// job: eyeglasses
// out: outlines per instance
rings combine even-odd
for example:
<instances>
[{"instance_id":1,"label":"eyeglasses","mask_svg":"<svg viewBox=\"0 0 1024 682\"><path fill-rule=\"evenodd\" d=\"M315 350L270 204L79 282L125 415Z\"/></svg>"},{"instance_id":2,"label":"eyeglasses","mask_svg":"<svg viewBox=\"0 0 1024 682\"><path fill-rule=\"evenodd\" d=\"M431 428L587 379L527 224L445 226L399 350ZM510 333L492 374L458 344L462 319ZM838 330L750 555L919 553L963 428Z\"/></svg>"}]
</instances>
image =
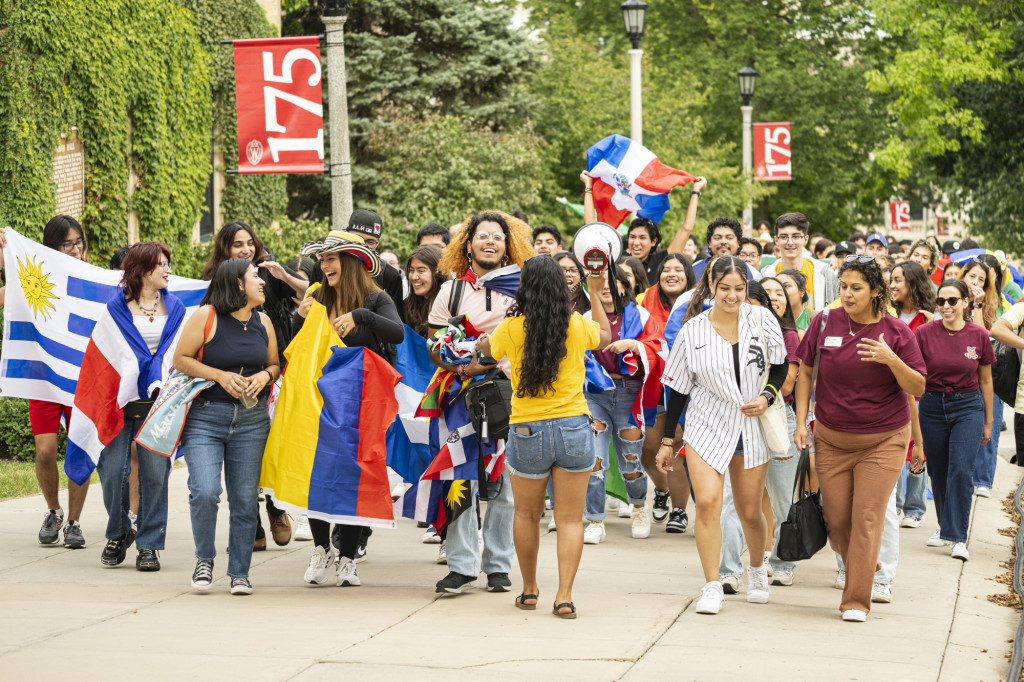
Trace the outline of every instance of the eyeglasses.
<instances>
[{"instance_id":1,"label":"eyeglasses","mask_svg":"<svg viewBox=\"0 0 1024 682\"><path fill-rule=\"evenodd\" d=\"M68 241L61 244L60 247L63 252L68 252L72 251L76 247L80 250L84 250L86 243L84 239L80 238L78 240L72 241Z\"/></svg>"},{"instance_id":2,"label":"eyeglasses","mask_svg":"<svg viewBox=\"0 0 1024 682\"><path fill-rule=\"evenodd\" d=\"M790 242L797 242L801 241L806 238L806 235L800 233L796 234L777 235L774 240L781 243Z\"/></svg>"},{"instance_id":3,"label":"eyeglasses","mask_svg":"<svg viewBox=\"0 0 1024 682\"><path fill-rule=\"evenodd\" d=\"M158 267L162 269L167 271L171 271L172 267L170 262L160 262L162 263L158 263Z\"/></svg>"},{"instance_id":4,"label":"eyeglasses","mask_svg":"<svg viewBox=\"0 0 1024 682\"><path fill-rule=\"evenodd\" d=\"M845 259L845 262L856 262L864 264L870 263L875 261L875 257L873 256L848 255Z\"/></svg>"},{"instance_id":5,"label":"eyeglasses","mask_svg":"<svg viewBox=\"0 0 1024 682\"><path fill-rule=\"evenodd\" d=\"M579 270L575 268L562 268L564 275L571 276L579 276Z\"/></svg>"},{"instance_id":6,"label":"eyeglasses","mask_svg":"<svg viewBox=\"0 0 1024 682\"><path fill-rule=\"evenodd\" d=\"M485 241L492 240L496 242L504 242L506 238L504 232L502 231L491 233L484 231L479 231L474 236L474 241Z\"/></svg>"},{"instance_id":7,"label":"eyeglasses","mask_svg":"<svg viewBox=\"0 0 1024 682\"><path fill-rule=\"evenodd\" d=\"M949 297L947 298L937 297L936 300L937 307L943 307L947 305L954 307L964 298L960 297Z\"/></svg>"}]
</instances>

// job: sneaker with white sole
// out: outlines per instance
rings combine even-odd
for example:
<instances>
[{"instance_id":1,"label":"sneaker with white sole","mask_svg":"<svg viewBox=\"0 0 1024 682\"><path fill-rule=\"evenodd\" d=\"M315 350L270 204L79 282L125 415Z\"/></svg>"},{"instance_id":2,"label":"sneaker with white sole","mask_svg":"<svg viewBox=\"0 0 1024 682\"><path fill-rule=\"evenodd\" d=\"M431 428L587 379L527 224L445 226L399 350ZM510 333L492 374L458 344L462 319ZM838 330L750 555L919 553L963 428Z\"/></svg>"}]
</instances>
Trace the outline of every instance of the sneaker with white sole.
<instances>
[{"instance_id":1,"label":"sneaker with white sole","mask_svg":"<svg viewBox=\"0 0 1024 682\"><path fill-rule=\"evenodd\" d=\"M747 602L762 604L768 603L770 594L766 567L763 565L758 567L752 567L748 566L747 573L748 584L747 593Z\"/></svg>"},{"instance_id":2,"label":"sneaker with white sole","mask_svg":"<svg viewBox=\"0 0 1024 682\"><path fill-rule=\"evenodd\" d=\"M293 539L297 541L312 541L312 535L307 516L303 514L298 520Z\"/></svg>"},{"instance_id":3,"label":"sneaker with white sole","mask_svg":"<svg viewBox=\"0 0 1024 682\"><path fill-rule=\"evenodd\" d=\"M446 545L446 541L441 541L439 548L438 555L436 561L437 564L446 565L447 563Z\"/></svg>"},{"instance_id":4,"label":"sneaker with white sole","mask_svg":"<svg viewBox=\"0 0 1024 682\"><path fill-rule=\"evenodd\" d=\"M969 553L965 543L961 542L957 542L952 545L951 553L951 557L961 560L965 562L969 560Z\"/></svg>"},{"instance_id":5,"label":"sneaker with white sole","mask_svg":"<svg viewBox=\"0 0 1024 682\"><path fill-rule=\"evenodd\" d=\"M639 508L630 506L634 511L632 522L632 537L636 539L642 539L649 538L651 529L651 521L650 510L646 503L644 506Z\"/></svg>"},{"instance_id":6,"label":"sneaker with white sole","mask_svg":"<svg viewBox=\"0 0 1024 682\"><path fill-rule=\"evenodd\" d=\"M352 559L348 558L342 558L339 564L336 583L338 587L349 586L360 586L360 580L357 574L356 562Z\"/></svg>"},{"instance_id":7,"label":"sneaker with white sole","mask_svg":"<svg viewBox=\"0 0 1024 682\"><path fill-rule=\"evenodd\" d=\"M213 560L203 560L199 559L197 562L191 581L191 586L195 589L204 591L209 589L212 584L212 572L214 564Z\"/></svg>"},{"instance_id":8,"label":"sneaker with white sole","mask_svg":"<svg viewBox=\"0 0 1024 682\"><path fill-rule=\"evenodd\" d=\"M892 599L891 589L891 585L882 583L874 582L872 588L871 601L877 603L891 603Z\"/></svg>"},{"instance_id":9,"label":"sneaker with white sole","mask_svg":"<svg viewBox=\"0 0 1024 682\"><path fill-rule=\"evenodd\" d=\"M834 589L844 590L846 583L846 573L845 569L839 569L833 585Z\"/></svg>"},{"instance_id":10,"label":"sneaker with white sole","mask_svg":"<svg viewBox=\"0 0 1024 682\"><path fill-rule=\"evenodd\" d=\"M724 594L737 594L739 589L739 576L722 576L719 582L722 588Z\"/></svg>"},{"instance_id":11,"label":"sneaker with white sole","mask_svg":"<svg viewBox=\"0 0 1024 682\"><path fill-rule=\"evenodd\" d=\"M940 537L941 530L936 530L930 538L926 541L926 545L930 547L940 547L948 545L949 543Z\"/></svg>"},{"instance_id":12,"label":"sneaker with white sole","mask_svg":"<svg viewBox=\"0 0 1024 682\"><path fill-rule=\"evenodd\" d=\"M669 503L669 499L670 495L668 491L660 491L655 488L654 495L654 499L652 505L652 518L655 523L664 523L668 517L670 512Z\"/></svg>"},{"instance_id":13,"label":"sneaker with white sole","mask_svg":"<svg viewBox=\"0 0 1024 682\"><path fill-rule=\"evenodd\" d=\"M768 578L772 577L774 570L770 564L771 551L765 551L762 564L765 568L767 572Z\"/></svg>"},{"instance_id":14,"label":"sneaker with white sole","mask_svg":"<svg viewBox=\"0 0 1024 682\"><path fill-rule=\"evenodd\" d=\"M585 530L583 538L584 544L598 545L606 540L606 530L603 522L599 522L591 521Z\"/></svg>"},{"instance_id":15,"label":"sneaker with white sole","mask_svg":"<svg viewBox=\"0 0 1024 682\"><path fill-rule=\"evenodd\" d=\"M793 586L793 579L794 575L792 570L773 570L771 577L771 585L780 586Z\"/></svg>"},{"instance_id":16,"label":"sneaker with white sole","mask_svg":"<svg viewBox=\"0 0 1024 682\"><path fill-rule=\"evenodd\" d=\"M235 595L251 595L253 591L252 583L246 578L232 578L230 586L230 594Z\"/></svg>"},{"instance_id":17,"label":"sneaker with white sole","mask_svg":"<svg viewBox=\"0 0 1024 682\"><path fill-rule=\"evenodd\" d=\"M440 532L432 525L427 527L422 538L422 542L426 544L436 544L441 542Z\"/></svg>"},{"instance_id":18,"label":"sneaker with white sole","mask_svg":"<svg viewBox=\"0 0 1024 682\"><path fill-rule=\"evenodd\" d=\"M553 513L551 518L548 523L547 528L549 532L555 532L556 530L556 523Z\"/></svg>"},{"instance_id":19,"label":"sneaker with white sole","mask_svg":"<svg viewBox=\"0 0 1024 682\"><path fill-rule=\"evenodd\" d=\"M714 615L718 613L725 604L722 582L714 581L705 584L702 589L702 594L696 604L696 613L701 614Z\"/></svg>"},{"instance_id":20,"label":"sneaker with white sole","mask_svg":"<svg viewBox=\"0 0 1024 682\"><path fill-rule=\"evenodd\" d=\"M59 533L64 523L64 515L62 510L58 509L54 510L49 510L46 514L38 535L38 540L40 544L56 544L59 540Z\"/></svg>"},{"instance_id":21,"label":"sneaker with white sole","mask_svg":"<svg viewBox=\"0 0 1024 682\"><path fill-rule=\"evenodd\" d=\"M631 518L634 514L634 507L627 502L620 502L617 511L617 516L620 518Z\"/></svg>"},{"instance_id":22,"label":"sneaker with white sole","mask_svg":"<svg viewBox=\"0 0 1024 682\"><path fill-rule=\"evenodd\" d=\"M328 580L328 574L330 567L334 564L335 558L333 547L329 548L325 551L323 547L315 546L311 549L311 555L308 567L305 572L304 576L304 580L310 584L321 585L325 584Z\"/></svg>"},{"instance_id":23,"label":"sneaker with white sole","mask_svg":"<svg viewBox=\"0 0 1024 682\"><path fill-rule=\"evenodd\" d=\"M665 529L667 533L681 534L685 532L688 526L688 517L685 509L674 507L670 513L668 521Z\"/></svg>"},{"instance_id":24,"label":"sneaker with white sole","mask_svg":"<svg viewBox=\"0 0 1024 682\"><path fill-rule=\"evenodd\" d=\"M848 622L865 622L867 614L864 611L855 609L850 609L842 612L842 620Z\"/></svg>"},{"instance_id":25,"label":"sneaker with white sole","mask_svg":"<svg viewBox=\"0 0 1024 682\"><path fill-rule=\"evenodd\" d=\"M977 486L975 489L975 495L978 497L987 498L991 498L991 488L986 486Z\"/></svg>"},{"instance_id":26,"label":"sneaker with white sole","mask_svg":"<svg viewBox=\"0 0 1024 682\"><path fill-rule=\"evenodd\" d=\"M900 523L900 527L907 528L918 528L921 524L921 519L911 516L904 516Z\"/></svg>"}]
</instances>

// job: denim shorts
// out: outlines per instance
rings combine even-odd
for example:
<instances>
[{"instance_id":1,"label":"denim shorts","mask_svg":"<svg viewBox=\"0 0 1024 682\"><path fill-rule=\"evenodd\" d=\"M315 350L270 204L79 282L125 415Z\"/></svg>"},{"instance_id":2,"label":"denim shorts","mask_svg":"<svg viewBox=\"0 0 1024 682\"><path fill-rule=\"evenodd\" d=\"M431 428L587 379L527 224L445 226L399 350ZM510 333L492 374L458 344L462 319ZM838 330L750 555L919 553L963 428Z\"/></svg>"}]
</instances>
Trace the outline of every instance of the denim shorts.
<instances>
[{"instance_id":1,"label":"denim shorts","mask_svg":"<svg viewBox=\"0 0 1024 682\"><path fill-rule=\"evenodd\" d=\"M511 425L506 450L507 464L512 473L522 478L543 479L548 477L552 468L557 467L572 473L588 472L594 468L596 454L594 446L595 436L588 416L584 415L557 419L528 422ZM518 433L517 429L529 428L530 435Z\"/></svg>"}]
</instances>

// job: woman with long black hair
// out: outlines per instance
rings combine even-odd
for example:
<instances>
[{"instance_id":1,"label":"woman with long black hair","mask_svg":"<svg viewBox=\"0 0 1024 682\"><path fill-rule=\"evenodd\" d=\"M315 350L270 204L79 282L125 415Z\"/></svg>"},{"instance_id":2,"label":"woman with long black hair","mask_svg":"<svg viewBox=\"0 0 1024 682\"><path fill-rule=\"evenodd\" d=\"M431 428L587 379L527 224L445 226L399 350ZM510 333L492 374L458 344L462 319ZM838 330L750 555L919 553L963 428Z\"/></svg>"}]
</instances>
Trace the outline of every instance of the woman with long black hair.
<instances>
[{"instance_id":1,"label":"woman with long black hair","mask_svg":"<svg viewBox=\"0 0 1024 682\"><path fill-rule=\"evenodd\" d=\"M686 460L698 510L695 533L705 581L696 609L698 613L717 614L725 602L719 569L722 545L720 519L722 510L725 473L729 471L734 502L749 552L747 601L766 604L769 598L768 578L762 551L767 541L767 524L761 507L770 455L758 418L778 398L789 370L783 336L774 312L746 303L748 265L734 256L722 256L710 268L708 279L694 294L685 320L670 354L661 380L670 390L666 408L665 427L657 458L658 468L667 475L676 453L673 447L676 425L689 396L685 430ZM713 298L713 307L704 311L704 302ZM763 374L768 370L767 385L762 388Z\"/></svg>"},{"instance_id":2,"label":"woman with long black hair","mask_svg":"<svg viewBox=\"0 0 1024 682\"><path fill-rule=\"evenodd\" d=\"M605 284L605 274L587 278L594 321L589 321L571 310L564 276L555 259L534 257L524 263L520 286L508 315L489 336L478 342L479 350L498 360L508 357L512 370L512 396L510 426L506 454L515 504L513 536L524 585L514 604L524 610L535 610L538 602L537 561L539 542L539 523L544 507L545 490L549 477L553 479L554 509L558 527L557 542L559 581L552 613L562 618L576 618L576 609L572 601L572 587L582 552L583 540L582 518L588 481L595 462L594 437L589 410L583 392L585 351L603 348L610 340L610 326L598 296Z\"/></svg>"},{"instance_id":3,"label":"woman with long black hair","mask_svg":"<svg viewBox=\"0 0 1024 682\"><path fill-rule=\"evenodd\" d=\"M429 334L428 316L442 283L448 280L448 275L438 272L438 265L444 251L436 245L430 244L416 249L406 262L405 273L410 286L410 293L405 302L403 309L403 322L411 327L420 335L426 338Z\"/></svg>"},{"instance_id":4,"label":"woman with long black hair","mask_svg":"<svg viewBox=\"0 0 1024 682\"><path fill-rule=\"evenodd\" d=\"M573 253L565 250L555 254L554 258L562 270L567 285L569 290L570 302L573 312L584 313L590 311L590 302L583 284L583 276L585 272L583 266Z\"/></svg>"}]
</instances>

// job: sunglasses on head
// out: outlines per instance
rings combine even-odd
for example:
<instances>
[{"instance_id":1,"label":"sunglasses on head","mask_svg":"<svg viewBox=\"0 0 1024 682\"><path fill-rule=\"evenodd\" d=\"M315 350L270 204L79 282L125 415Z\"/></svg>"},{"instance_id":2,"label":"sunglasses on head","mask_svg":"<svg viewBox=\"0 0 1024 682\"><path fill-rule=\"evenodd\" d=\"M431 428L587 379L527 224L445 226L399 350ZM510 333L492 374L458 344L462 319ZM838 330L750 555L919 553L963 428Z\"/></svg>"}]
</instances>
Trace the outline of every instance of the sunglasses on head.
<instances>
[{"instance_id":1,"label":"sunglasses on head","mask_svg":"<svg viewBox=\"0 0 1024 682\"><path fill-rule=\"evenodd\" d=\"M943 307L948 304L951 307L955 307L962 300L962 297L951 297L945 298L941 297L937 297L936 300L937 307Z\"/></svg>"},{"instance_id":2,"label":"sunglasses on head","mask_svg":"<svg viewBox=\"0 0 1024 682\"><path fill-rule=\"evenodd\" d=\"M876 261L874 256L858 255L850 254L845 259L846 262L856 262L864 264Z\"/></svg>"}]
</instances>

